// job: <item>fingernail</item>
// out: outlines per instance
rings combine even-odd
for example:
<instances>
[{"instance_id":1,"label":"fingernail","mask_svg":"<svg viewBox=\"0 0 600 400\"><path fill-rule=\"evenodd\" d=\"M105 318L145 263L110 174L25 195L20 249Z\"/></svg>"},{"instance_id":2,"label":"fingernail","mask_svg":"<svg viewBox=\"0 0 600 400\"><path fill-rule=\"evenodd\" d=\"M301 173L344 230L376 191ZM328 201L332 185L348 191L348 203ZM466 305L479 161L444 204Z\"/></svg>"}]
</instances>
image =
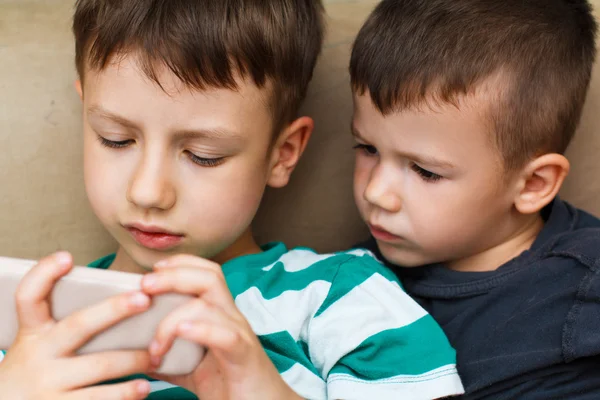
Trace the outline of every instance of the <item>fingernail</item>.
<instances>
[{"instance_id":1,"label":"fingernail","mask_svg":"<svg viewBox=\"0 0 600 400\"><path fill-rule=\"evenodd\" d=\"M159 341L153 340L149 348L150 353L153 355L158 354L160 349L160 344L157 342Z\"/></svg>"},{"instance_id":2,"label":"fingernail","mask_svg":"<svg viewBox=\"0 0 600 400\"><path fill-rule=\"evenodd\" d=\"M137 384L137 392L140 394L146 394L150 392L150 385L148 381L142 381Z\"/></svg>"},{"instance_id":3,"label":"fingernail","mask_svg":"<svg viewBox=\"0 0 600 400\"><path fill-rule=\"evenodd\" d=\"M166 260L162 260L158 262L155 265L156 268L162 268L167 266L168 265L168 261Z\"/></svg>"},{"instance_id":4,"label":"fingernail","mask_svg":"<svg viewBox=\"0 0 600 400\"><path fill-rule=\"evenodd\" d=\"M141 307L145 306L149 304L149 298L145 295L141 293L135 293L130 296L129 300L132 305L136 306Z\"/></svg>"},{"instance_id":5,"label":"fingernail","mask_svg":"<svg viewBox=\"0 0 600 400\"><path fill-rule=\"evenodd\" d=\"M150 289L151 289L156 286L157 281L158 283L158 277L157 279L156 275L147 275L142 278L142 283L143 287Z\"/></svg>"},{"instance_id":6,"label":"fingernail","mask_svg":"<svg viewBox=\"0 0 600 400\"><path fill-rule=\"evenodd\" d=\"M55 257L56 262L58 263L62 266L68 266L71 262L71 257L69 253L63 251L56 254Z\"/></svg>"}]
</instances>

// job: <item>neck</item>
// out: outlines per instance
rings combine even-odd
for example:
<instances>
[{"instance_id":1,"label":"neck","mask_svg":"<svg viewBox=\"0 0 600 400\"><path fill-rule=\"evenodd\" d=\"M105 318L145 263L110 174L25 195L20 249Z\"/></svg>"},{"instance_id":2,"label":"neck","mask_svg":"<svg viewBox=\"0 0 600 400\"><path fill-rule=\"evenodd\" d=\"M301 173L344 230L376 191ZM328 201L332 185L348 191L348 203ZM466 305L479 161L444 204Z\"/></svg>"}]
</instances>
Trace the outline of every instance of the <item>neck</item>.
<instances>
[{"instance_id":1,"label":"neck","mask_svg":"<svg viewBox=\"0 0 600 400\"><path fill-rule=\"evenodd\" d=\"M448 267L453 270L465 272L475 272L494 271L507 262L518 256L524 251L530 249L536 238L544 226L544 222L540 214L534 216L528 217L519 228L505 240L500 243L468 257L447 263Z\"/></svg>"},{"instance_id":2,"label":"neck","mask_svg":"<svg viewBox=\"0 0 600 400\"><path fill-rule=\"evenodd\" d=\"M246 255L263 252L256 242L249 227L234 243L216 255L211 257L210 260L222 265L228 261L235 258ZM109 269L140 274L144 274L152 272L152 266L145 267L136 262L121 246L118 251L115 260Z\"/></svg>"},{"instance_id":3,"label":"neck","mask_svg":"<svg viewBox=\"0 0 600 400\"><path fill-rule=\"evenodd\" d=\"M245 233L240 236L233 244L217 255L211 258L211 260L221 265L235 258L252 254L261 253L262 249L257 244L250 228L248 228Z\"/></svg>"}]
</instances>

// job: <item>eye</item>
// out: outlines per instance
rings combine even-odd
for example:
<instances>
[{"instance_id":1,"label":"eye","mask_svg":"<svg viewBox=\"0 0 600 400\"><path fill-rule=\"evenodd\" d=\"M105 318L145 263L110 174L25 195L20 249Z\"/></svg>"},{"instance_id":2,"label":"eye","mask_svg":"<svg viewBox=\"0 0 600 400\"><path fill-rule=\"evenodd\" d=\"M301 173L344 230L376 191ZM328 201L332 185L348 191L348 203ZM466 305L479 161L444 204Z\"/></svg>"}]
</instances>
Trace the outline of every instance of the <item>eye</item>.
<instances>
[{"instance_id":1,"label":"eye","mask_svg":"<svg viewBox=\"0 0 600 400\"><path fill-rule=\"evenodd\" d=\"M98 134L98 138L101 144L106 147L111 148L123 148L129 146L129 145L134 143L134 140L130 139L121 141L115 141L109 140L99 135Z\"/></svg>"},{"instance_id":2,"label":"eye","mask_svg":"<svg viewBox=\"0 0 600 400\"><path fill-rule=\"evenodd\" d=\"M422 168L416 164L412 164L412 169L421 176L422 179L427 182L434 182L438 181L444 177Z\"/></svg>"},{"instance_id":3,"label":"eye","mask_svg":"<svg viewBox=\"0 0 600 400\"><path fill-rule=\"evenodd\" d=\"M225 158L225 157L210 158L200 157L191 152L187 151L186 152L191 161L201 166L206 167L214 167L219 165L224 162Z\"/></svg>"},{"instance_id":4,"label":"eye","mask_svg":"<svg viewBox=\"0 0 600 400\"><path fill-rule=\"evenodd\" d=\"M375 155L378 153L376 148L373 146L362 144L358 144L352 147L354 148L352 149L359 150L370 156Z\"/></svg>"}]
</instances>

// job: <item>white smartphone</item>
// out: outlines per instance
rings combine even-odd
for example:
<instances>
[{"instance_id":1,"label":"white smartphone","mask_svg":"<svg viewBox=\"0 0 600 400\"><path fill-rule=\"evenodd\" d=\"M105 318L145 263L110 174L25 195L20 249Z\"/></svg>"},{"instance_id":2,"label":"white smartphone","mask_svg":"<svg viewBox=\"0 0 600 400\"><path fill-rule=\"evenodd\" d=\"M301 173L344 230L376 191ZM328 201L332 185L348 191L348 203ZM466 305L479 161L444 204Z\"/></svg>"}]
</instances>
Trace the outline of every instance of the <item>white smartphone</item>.
<instances>
[{"instance_id":1,"label":"white smartphone","mask_svg":"<svg viewBox=\"0 0 600 400\"><path fill-rule=\"evenodd\" d=\"M108 270L103 270L85 267L74 267L70 272L58 281L51 295L51 309L54 320L60 320L74 312L92 305L110 297L121 293L140 290L142 275ZM146 311L129 318L100 333L79 349L78 354L115 350L126 350L147 349L161 320L174 309L191 299L191 296L176 294L164 294L152 297L152 306ZM8 349L15 339L18 328L15 300L16 287L21 279L37 261L0 257L0 349ZM181 375L191 373L201 361L205 351L202 346L182 339L176 339L172 347L163 359L163 363L157 372L169 375Z\"/></svg>"}]
</instances>

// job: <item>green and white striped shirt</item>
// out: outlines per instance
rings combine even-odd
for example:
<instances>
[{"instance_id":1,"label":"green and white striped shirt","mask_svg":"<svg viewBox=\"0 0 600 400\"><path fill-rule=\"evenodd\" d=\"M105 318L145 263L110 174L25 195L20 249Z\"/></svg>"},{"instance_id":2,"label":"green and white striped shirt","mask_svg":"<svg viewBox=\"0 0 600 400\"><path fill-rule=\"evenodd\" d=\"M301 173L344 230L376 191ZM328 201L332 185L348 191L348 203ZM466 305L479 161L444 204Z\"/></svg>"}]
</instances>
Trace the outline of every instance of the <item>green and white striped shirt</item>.
<instances>
[{"instance_id":1,"label":"green and white striped shirt","mask_svg":"<svg viewBox=\"0 0 600 400\"><path fill-rule=\"evenodd\" d=\"M392 272L375 260L371 253L361 249L331 254L318 254L307 248L287 249L281 242L264 246L262 253L240 257L223 265L223 271L237 306L247 319L260 340L266 352L286 382L302 397L308 399L434 399L464 393L456 368L456 355L443 332L431 316L406 294ZM154 381L149 399L196 399L190 393L166 383ZM106 269L113 262L115 256L108 256L89 266Z\"/></svg>"}]
</instances>

